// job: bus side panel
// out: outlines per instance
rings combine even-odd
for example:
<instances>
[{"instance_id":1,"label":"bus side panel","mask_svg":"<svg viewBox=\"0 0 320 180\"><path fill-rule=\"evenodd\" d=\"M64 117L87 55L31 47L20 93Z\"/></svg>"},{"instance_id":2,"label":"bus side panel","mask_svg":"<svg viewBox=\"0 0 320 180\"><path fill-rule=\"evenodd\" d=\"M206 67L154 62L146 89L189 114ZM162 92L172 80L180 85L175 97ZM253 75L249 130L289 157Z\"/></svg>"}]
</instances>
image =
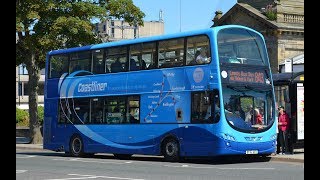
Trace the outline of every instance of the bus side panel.
<instances>
[{"instance_id":1,"label":"bus side panel","mask_svg":"<svg viewBox=\"0 0 320 180\"><path fill-rule=\"evenodd\" d=\"M212 132L217 129L217 125L213 124L190 124L188 125L183 125L185 126L181 129L183 133L181 144L182 144L181 153L182 156L212 156L216 154L217 154L217 149L220 145L219 146L219 141L220 139Z\"/></svg>"},{"instance_id":2,"label":"bus side panel","mask_svg":"<svg viewBox=\"0 0 320 180\"><path fill-rule=\"evenodd\" d=\"M66 140L65 137L67 130L66 131L67 125L65 124L58 124L57 120L59 115L58 108L58 100L54 99L47 99L45 103L45 109L44 126L43 130L44 138L43 144L45 149L56 150L54 151L61 150L62 150Z\"/></svg>"},{"instance_id":3,"label":"bus side panel","mask_svg":"<svg viewBox=\"0 0 320 180\"><path fill-rule=\"evenodd\" d=\"M165 136L169 134L174 136L178 138L178 134L179 130L177 124L168 124L158 125L146 124L142 125L142 124L131 125L104 125L103 126L93 125L89 126L85 125L75 125L76 130L72 133L77 133L81 135L85 145L84 149L86 153L87 152L98 153L96 152L105 153L142 154L156 155L160 155L160 142ZM68 144L66 144L66 149L68 149Z\"/></svg>"}]
</instances>

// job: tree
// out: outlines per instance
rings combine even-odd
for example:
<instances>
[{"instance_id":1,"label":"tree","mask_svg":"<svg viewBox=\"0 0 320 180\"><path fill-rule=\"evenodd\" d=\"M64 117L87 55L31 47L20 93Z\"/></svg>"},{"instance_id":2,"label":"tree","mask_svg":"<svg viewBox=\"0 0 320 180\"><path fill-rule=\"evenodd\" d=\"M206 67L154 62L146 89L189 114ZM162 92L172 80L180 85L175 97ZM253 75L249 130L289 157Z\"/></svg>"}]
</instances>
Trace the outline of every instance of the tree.
<instances>
[{"instance_id":1,"label":"tree","mask_svg":"<svg viewBox=\"0 0 320 180\"><path fill-rule=\"evenodd\" d=\"M46 53L51 50L86 45L101 42L94 30L95 26L92 22L94 18L101 21L109 17L114 17L118 19L122 19L131 24L143 25L143 18L145 15L140 9L133 4L132 0L16 0L16 33L18 37L16 44L16 65L25 64L28 71L29 79L28 85L29 97L30 133L31 143L41 143L42 139L40 131L40 125L37 108L38 104L37 94L40 71L45 65Z\"/></svg>"}]
</instances>

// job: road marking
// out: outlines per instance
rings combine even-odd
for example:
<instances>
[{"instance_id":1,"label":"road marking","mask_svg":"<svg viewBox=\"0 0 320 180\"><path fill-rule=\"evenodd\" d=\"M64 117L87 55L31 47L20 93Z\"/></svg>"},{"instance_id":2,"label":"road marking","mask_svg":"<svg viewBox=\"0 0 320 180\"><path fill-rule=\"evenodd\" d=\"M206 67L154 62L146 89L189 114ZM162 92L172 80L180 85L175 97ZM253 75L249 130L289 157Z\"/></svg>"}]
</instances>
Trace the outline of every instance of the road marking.
<instances>
[{"instance_id":1,"label":"road marking","mask_svg":"<svg viewBox=\"0 0 320 180\"><path fill-rule=\"evenodd\" d=\"M247 167L249 168L220 168L218 169L225 170L243 170L241 169L246 170L275 170L275 168L253 168Z\"/></svg>"},{"instance_id":2,"label":"road marking","mask_svg":"<svg viewBox=\"0 0 320 180\"><path fill-rule=\"evenodd\" d=\"M16 170L16 173L23 173L27 171L28 170Z\"/></svg>"},{"instance_id":3,"label":"road marking","mask_svg":"<svg viewBox=\"0 0 320 180\"><path fill-rule=\"evenodd\" d=\"M67 174L70 176L81 176L79 177L64 178L54 179L46 179L49 180L67 180L82 179L94 179L98 178L111 179L128 180L143 180L145 179L140 179L130 178L120 177L106 176L90 175L74 174Z\"/></svg>"},{"instance_id":4,"label":"road marking","mask_svg":"<svg viewBox=\"0 0 320 180\"><path fill-rule=\"evenodd\" d=\"M69 161L78 162L93 163L109 164L130 164L133 162L131 161L125 161L127 162L121 161L123 162L116 160L118 161L106 161L108 162L104 161L88 160L80 159L82 158L56 158L51 160L64 161Z\"/></svg>"},{"instance_id":5,"label":"road marking","mask_svg":"<svg viewBox=\"0 0 320 180\"><path fill-rule=\"evenodd\" d=\"M16 156L16 158L28 158L37 157L34 155L19 155L21 156Z\"/></svg>"}]
</instances>

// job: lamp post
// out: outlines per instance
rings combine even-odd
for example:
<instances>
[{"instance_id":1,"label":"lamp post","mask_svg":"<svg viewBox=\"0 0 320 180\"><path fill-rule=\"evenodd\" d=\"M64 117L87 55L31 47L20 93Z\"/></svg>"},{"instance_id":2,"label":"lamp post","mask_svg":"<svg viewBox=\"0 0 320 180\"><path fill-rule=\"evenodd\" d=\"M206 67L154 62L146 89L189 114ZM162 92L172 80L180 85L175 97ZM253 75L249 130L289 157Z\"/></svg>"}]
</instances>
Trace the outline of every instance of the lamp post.
<instances>
[{"instance_id":1,"label":"lamp post","mask_svg":"<svg viewBox=\"0 0 320 180\"><path fill-rule=\"evenodd\" d=\"M293 58L291 58L291 79L293 82L293 73L294 75L293 68Z\"/></svg>"},{"instance_id":2,"label":"lamp post","mask_svg":"<svg viewBox=\"0 0 320 180\"><path fill-rule=\"evenodd\" d=\"M179 6L180 12L180 33L181 31L181 0L180 1L180 8Z\"/></svg>"},{"instance_id":3,"label":"lamp post","mask_svg":"<svg viewBox=\"0 0 320 180\"><path fill-rule=\"evenodd\" d=\"M20 74L20 67L21 67L19 64L18 69L18 104L20 108L20 93L21 89L20 84L20 76L21 72Z\"/></svg>"}]
</instances>

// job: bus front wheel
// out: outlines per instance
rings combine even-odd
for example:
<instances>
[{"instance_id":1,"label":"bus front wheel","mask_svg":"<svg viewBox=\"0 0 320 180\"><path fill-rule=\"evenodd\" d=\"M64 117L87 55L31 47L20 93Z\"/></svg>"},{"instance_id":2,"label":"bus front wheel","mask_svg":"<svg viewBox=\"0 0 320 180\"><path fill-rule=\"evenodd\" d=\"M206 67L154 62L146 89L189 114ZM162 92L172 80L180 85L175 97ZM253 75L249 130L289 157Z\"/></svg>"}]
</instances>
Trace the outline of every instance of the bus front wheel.
<instances>
[{"instance_id":1,"label":"bus front wheel","mask_svg":"<svg viewBox=\"0 0 320 180\"><path fill-rule=\"evenodd\" d=\"M83 150L83 143L82 138L78 135L73 135L70 141L70 146L69 144L70 150L69 149L71 156L76 157L82 157L84 155Z\"/></svg>"},{"instance_id":2,"label":"bus front wheel","mask_svg":"<svg viewBox=\"0 0 320 180\"><path fill-rule=\"evenodd\" d=\"M166 161L170 161L171 162L175 161L179 161L179 144L176 139L171 138L166 140L165 140L162 147L162 152Z\"/></svg>"}]
</instances>

